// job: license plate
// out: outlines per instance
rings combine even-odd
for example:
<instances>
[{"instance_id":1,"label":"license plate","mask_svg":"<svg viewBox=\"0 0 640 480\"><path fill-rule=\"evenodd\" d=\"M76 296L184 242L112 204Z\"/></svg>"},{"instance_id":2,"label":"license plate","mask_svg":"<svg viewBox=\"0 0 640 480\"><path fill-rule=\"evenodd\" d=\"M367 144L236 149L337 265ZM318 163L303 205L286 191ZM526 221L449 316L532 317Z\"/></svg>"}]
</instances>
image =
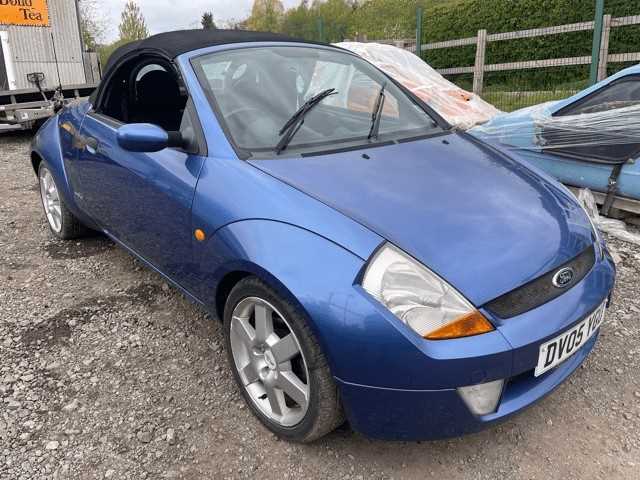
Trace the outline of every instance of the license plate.
<instances>
[{"instance_id":1,"label":"license plate","mask_svg":"<svg viewBox=\"0 0 640 480\"><path fill-rule=\"evenodd\" d=\"M538 362L533 376L537 377L558 365L570 357L595 334L602 323L604 319L605 307L604 303L586 318L574 327L555 338L541 345L539 351Z\"/></svg>"}]
</instances>

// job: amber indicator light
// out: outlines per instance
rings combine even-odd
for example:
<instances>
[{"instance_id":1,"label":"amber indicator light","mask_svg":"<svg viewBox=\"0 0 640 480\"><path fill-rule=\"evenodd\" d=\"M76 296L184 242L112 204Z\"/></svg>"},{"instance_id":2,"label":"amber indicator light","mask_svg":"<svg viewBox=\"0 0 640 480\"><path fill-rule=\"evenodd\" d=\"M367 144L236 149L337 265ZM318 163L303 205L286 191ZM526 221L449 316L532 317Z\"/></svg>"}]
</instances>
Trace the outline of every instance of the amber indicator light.
<instances>
[{"instance_id":1,"label":"amber indicator light","mask_svg":"<svg viewBox=\"0 0 640 480\"><path fill-rule=\"evenodd\" d=\"M206 236L203 230L199 229L196 229L194 233L196 240L200 241L200 242L205 240Z\"/></svg>"},{"instance_id":2,"label":"amber indicator light","mask_svg":"<svg viewBox=\"0 0 640 480\"><path fill-rule=\"evenodd\" d=\"M438 340L451 339L471 336L486 333L494 330L493 325L478 311L473 311L460 317L453 322L428 334L425 338L431 340Z\"/></svg>"}]
</instances>

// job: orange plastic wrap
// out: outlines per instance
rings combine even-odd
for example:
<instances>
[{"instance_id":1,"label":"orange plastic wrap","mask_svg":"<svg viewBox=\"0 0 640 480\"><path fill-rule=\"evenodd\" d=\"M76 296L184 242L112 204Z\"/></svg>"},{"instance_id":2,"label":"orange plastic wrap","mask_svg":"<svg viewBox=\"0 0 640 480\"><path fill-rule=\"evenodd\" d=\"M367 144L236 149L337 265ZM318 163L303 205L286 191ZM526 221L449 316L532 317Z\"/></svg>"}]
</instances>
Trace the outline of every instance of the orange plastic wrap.
<instances>
[{"instance_id":1,"label":"orange plastic wrap","mask_svg":"<svg viewBox=\"0 0 640 480\"><path fill-rule=\"evenodd\" d=\"M488 121L501 112L493 106L474 94L460 88L446 79L413 53L395 46L375 43L343 42L335 45L351 51L361 56L382 70L412 92L430 106L451 124L465 130Z\"/></svg>"}]
</instances>

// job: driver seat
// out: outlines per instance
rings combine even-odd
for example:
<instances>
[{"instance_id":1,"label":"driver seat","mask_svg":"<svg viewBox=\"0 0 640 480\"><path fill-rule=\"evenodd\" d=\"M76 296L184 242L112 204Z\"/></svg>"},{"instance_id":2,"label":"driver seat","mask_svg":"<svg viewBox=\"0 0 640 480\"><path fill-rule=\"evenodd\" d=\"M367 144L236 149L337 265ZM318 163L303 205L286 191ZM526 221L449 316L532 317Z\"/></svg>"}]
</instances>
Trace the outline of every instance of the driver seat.
<instances>
[{"instance_id":1,"label":"driver seat","mask_svg":"<svg viewBox=\"0 0 640 480\"><path fill-rule=\"evenodd\" d=\"M157 125L168 131L174 131L179 130L186 99L181 95L177 81L170 73L159 70L154 70L144 75L136 85L136 99L135 108L131 115L131 122L136 123L149 123Z\"/></svg>"}]
</instances>

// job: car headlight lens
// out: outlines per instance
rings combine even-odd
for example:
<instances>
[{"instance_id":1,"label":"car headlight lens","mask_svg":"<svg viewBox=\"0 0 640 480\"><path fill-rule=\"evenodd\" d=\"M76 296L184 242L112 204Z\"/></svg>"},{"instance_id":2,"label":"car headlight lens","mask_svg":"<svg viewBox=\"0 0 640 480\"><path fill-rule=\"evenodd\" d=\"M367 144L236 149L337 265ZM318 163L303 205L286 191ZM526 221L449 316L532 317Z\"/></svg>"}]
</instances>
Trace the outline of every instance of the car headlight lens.
<instances>
[{"instance_id":1,"label":"car headlight lens","mask_svg":"<svg viewBox=\"0 0 640 480\"><path fill-rule=\"evenodd\" d=\"M362 287L386 307L400 320L406 324L424 338L435 340L457 338L480 334L495 330L490 322L450 285L433 272L396 247L386 243L370 261L364 276Z\"/></svg>"}]
</instances>

